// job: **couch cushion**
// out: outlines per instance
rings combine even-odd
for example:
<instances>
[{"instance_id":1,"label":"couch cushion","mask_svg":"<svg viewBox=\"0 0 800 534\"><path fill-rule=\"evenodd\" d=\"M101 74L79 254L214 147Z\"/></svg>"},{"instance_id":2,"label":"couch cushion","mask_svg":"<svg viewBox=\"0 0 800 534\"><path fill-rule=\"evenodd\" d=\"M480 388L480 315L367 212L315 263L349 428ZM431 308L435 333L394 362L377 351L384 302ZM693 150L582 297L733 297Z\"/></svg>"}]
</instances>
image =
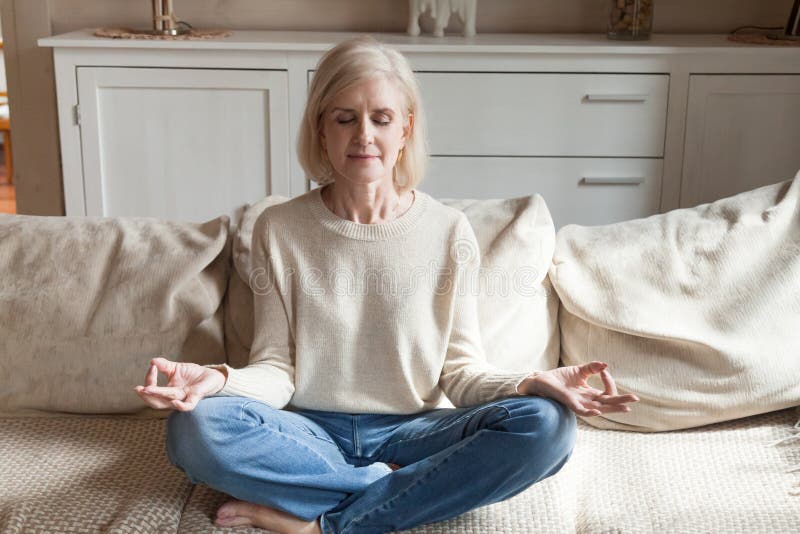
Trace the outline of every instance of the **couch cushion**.
<instances>
[{"instance_id":1,"label":"couch cushion","mask_svg":"<svg viewBox=\"0 0 800 534\"><path fill-rule=\"evenodd\" d=\"M452 519L403 531L410 534L473 533L499 532L511 534L547 533L652 532L797 532L798 476L786 472L800 462L800 447L790 442L776 446L768 444L799 431L791 427L800 415L800 411L784 410L695 429L652 434L600 430L579 420L576 446L571 458L560 472L505 501L473 510ZM223 529L212 527L216 510L229 497L203 485L194 488L181 520L180 533L221 532L257 534L263 530L243 528Z\"/></svg>"},{"instance_id":2,"label":"couch cushion","mask_svg":"<svg viewBox=\"0 0 800 534\"><path fill-rule=\"evenodd\" d=\"M249 285L249 274L252 270L250 263L253 228L258 217L267 207L285 202L290 199L282 196L274 195L265 198L243 210L232 239L232 250L233 268L229 276L228 287L225 297L225 339L227 363L235 368L241 368L249 364L249 354L254 333L253 316L253 294Z\"/></svg>"},{"instance_id":3,"label":"couch cushion","mask_svg":"<svg viewBox=\"0 0 800 534\"><path fill-rule=\"evenodd\" d=\"M36 532L61 533L92 532L134 532L159 534L177 531L181 513L192 486L183 473L169 464L164 446L165 424L164 419L147 419L122 416L107 417L83 416L73 417L25 418L20 417L0 419L0 533Z\"/></svg>"},{"instance_id":4,"label":"couch cushion","mask_svg":"<svg viewBox=\"0 0 800 534\"><path fill-rule=\"evenodd\" d=\"M766 412L800 404L800 222L800 174L794 179L696 207L600 227L566 226L559 231L550 277L561 299L562 360L565 365L578 365L594 360L607 361L621 393L634 393L641 399L630 412L587 418L587 422L598 427L652 431L686 428ZM598 375L589 378L592 385L603 388Z\"/></svg>"},{"instance_id":5,"label":"couch cushion","mask_svg":"<svg viewBox=\"0 0 800 534\"><path fill-rule=\"evenodd\" d=\"M441 202L464 212L472 225L481 250L482 259L481 293L479 307L481 332L488 359L493 364L511 371L520 371L556 368L559 359L558 299L551 287L547 274L555 243L555 232L551 216L541 196L534 196L504 200L445 200ZM286 201L286 197L268 197L244 211L233 246L234 262L238 276L233 272L226 298L226 343L230 366L239 367L246 366L253 334L252 315L252 294L247 286L253 226L259 215L269 206ZM442 405L452 407L452 403L446 402Z\"/></svg>"},{"instance_id":6,"label":"couch cushion","mask_svg":"<svg viewBox=\"0 0 800 534\"><path fill-rule=\"evenodd\" d=\"M463 211L473 227L481 252L481 291L479 305L479 319L482 341L489 361L500 368L515 371L547 370L558 367L560 347L558 320L559 300L550 283L548 272L552 259L555 241L555 231L552 218L543 198L537 194L528 197L484 200L443 199L442 203Z\"/></svg>"},{"instance_id":7,"label":"couch cushion","mask_svg":"<svg viewBox=\"0 0 800 534\"><path fill-rule=\"evenodd\" d=\"M171 359L207 363L224 361L221 303L226 284L229 258L228 223L226 216L201 224L172 222L143 218L44 217L16 215L0 215L0 312L0 412L8 414L35 410L92 413L133 412L146 406L132 389L143 382L150 358L162 354Z\"/></svg>"}]
</instances>

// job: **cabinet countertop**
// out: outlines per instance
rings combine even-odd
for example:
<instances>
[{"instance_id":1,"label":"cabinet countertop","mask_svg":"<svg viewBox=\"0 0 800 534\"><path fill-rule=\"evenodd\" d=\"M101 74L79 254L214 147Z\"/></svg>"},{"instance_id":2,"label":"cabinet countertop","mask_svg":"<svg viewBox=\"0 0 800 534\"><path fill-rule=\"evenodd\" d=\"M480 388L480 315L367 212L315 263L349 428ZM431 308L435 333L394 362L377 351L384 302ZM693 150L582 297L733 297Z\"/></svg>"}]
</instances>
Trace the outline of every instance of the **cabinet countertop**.
<instances>
[{"instance_id":1,"label":"cabinet countertop","mask_svg":"<svg viewBox=\"0 0 800 534\"><path fill-rule=\"evenodd\" d=\"M441 38L426 35L412 37L402 33L374 33L372 35L382 42L389 44L404 52L461 53L485 53L526 54L534 53L587 54L706 54L710 52L739 54L746 53L766 53L800 58L800 48L791 46L768 46L737 43L729 41L726 34L654 34L649 41L621 41L611 40L601 33L569 34L480 34L469 38L452 34ZM177 40L113 39L94 36L94 29L84 29L37 40L39 46L58 48L106 48L222 50L250 50L322 52L346 38L362 34L359 32L262 31L252 30L231 30L232 34L227 38L203 40Z\"/></svg>"}]
</instances>

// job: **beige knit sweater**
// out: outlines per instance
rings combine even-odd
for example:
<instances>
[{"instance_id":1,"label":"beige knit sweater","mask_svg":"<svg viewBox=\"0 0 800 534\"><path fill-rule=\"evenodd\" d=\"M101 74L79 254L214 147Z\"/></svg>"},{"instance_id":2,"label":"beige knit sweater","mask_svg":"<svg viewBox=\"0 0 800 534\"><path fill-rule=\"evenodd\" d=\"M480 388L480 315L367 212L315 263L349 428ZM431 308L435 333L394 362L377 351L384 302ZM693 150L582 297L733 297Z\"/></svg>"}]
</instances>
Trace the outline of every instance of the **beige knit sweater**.
<instances>
[{"instance_id":1,"label":"beige knit sweater","mask_svg":"<svg viewBox=\"0 0 800 534\"><path fill-rule=\"evenodd\" d=\"M480 339L477 309L477 283L480 261L477 241L465 215L416 190L414 204L396 220L380 224L360 224L339 217L324 205L318 188L291 200L264 210L253 231L251 287L254 291L254 336L249 365L239 370L224 365L229 376L220 395L244 396L260 400L279 410L283 407L352 413L410 414L437 408L444 392L456 407L470 406L518 394L515 387L530 373L506 372L487 363Z\"/></svg>"}]
</instances>

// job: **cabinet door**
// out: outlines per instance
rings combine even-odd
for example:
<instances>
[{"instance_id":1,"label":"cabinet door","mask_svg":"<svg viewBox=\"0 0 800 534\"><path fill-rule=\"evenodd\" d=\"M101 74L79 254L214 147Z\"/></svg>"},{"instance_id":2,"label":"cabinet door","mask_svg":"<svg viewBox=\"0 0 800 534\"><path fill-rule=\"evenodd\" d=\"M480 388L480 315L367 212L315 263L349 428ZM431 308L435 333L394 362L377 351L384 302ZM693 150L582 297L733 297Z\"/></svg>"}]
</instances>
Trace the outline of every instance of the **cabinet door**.
<instances>
[{"instance_id":1,"label":"cabinet door","mask_svg":"<svg viewBox=\"0 0 800 534\"><path fill-rule=\"evenodd\" d=\"M681 194L681 208L709 202L794 177L800 165L800 75L691 75L690 83Z\"/></svg>"},{"instance_id":2,"label":"cabinet door","mask_svg":"<svg viewBox=\"0 0 800 534\"><path fill-rule=\"evenodd\" d=\"M286 194L288 190L288 122L287 75L284 71L155 68L79 67L77 73L86 214L104 216L149 216L176 220L199 221L234 212L236 207L259 200L269 194Z\"/></svg>"},{"instance_id":3,"label":"cabinet door","mask_svg":"<svg viewBox=\"0 0 800 534\"><path fill-rule=\"evenodd\" d=\"M557 228L566 224L599 225L648 216L658 212L661 186L662 160L655 158L514 158L492 157L433 157L431 161L428 175L419 188L437 198L511 198L539 193L544 198Z\"/></svg>"}]
</instances>

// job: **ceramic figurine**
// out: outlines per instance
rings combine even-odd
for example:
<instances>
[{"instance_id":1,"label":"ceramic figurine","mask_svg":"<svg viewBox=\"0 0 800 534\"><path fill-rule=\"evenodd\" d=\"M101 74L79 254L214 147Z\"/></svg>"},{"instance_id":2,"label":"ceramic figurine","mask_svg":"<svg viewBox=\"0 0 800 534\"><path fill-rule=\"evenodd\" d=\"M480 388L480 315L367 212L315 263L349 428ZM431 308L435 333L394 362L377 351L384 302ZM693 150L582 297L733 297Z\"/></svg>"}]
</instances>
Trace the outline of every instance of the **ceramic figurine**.
<instances>
[{"instance_id":1,"label":"ceramic figurine","mask_svg":"<svg viewBox=\"0 0 800 534\"><path fill-rule=\"evenodd\" d=\"M442 37L452 13L457 13L464 27L463 32L464 37L470 37L475 35L475 20L477 0L409 0L410 14L410 19L407 33L412 36L420 35L419 17L429 9L435 24L433 34L438 37Z\"/></svg>"}]
</instances>

